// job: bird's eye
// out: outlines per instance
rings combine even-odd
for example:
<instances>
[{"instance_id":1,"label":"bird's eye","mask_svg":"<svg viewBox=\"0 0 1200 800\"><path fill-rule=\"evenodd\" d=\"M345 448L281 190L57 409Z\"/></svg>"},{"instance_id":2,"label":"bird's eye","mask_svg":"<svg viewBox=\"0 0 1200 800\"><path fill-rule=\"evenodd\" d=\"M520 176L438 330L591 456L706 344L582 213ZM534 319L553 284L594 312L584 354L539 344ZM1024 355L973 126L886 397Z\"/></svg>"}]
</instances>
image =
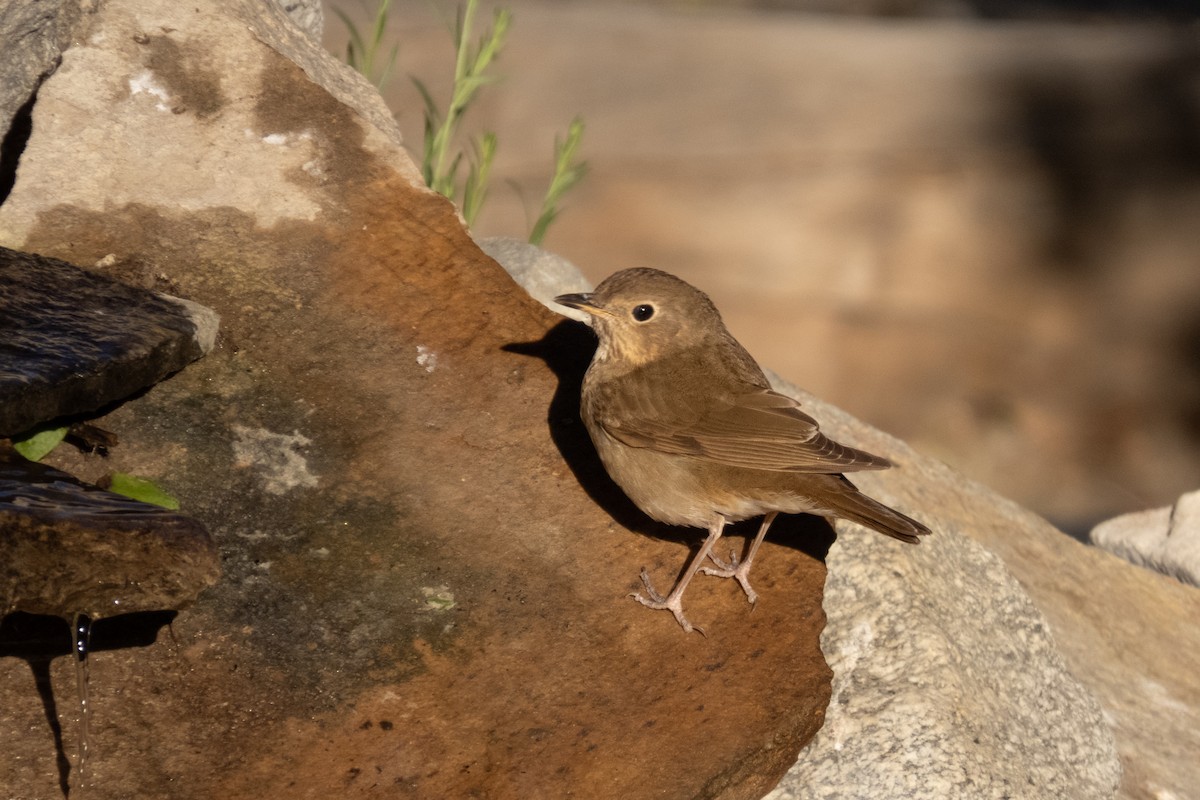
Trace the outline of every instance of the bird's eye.
<instances>
[{"instance_id":1,"label":"bird's eye","mask_svg":"<svg viewBox=\"0 0 1200 800\"><path fill-rule=\"evenodd\" d=\"M647 304L639 304L632 309L632 315L635 320L639 322L645 322L652 318L655 312L654 306Z\"/></svg>"}]
</instances>

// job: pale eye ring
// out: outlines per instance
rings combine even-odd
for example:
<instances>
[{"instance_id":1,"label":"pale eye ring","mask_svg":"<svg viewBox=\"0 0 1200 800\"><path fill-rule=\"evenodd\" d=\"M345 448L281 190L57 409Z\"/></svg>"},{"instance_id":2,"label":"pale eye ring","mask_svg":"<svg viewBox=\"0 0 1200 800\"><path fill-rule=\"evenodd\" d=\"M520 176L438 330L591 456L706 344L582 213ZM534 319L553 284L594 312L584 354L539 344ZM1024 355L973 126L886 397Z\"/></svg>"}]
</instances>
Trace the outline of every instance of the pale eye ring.
<instances>
[{"instance_id":1,"label":"pale eye ring","mask_svg":"<svg viewBox=\"0 0 1200 800\"><path fill-rule=\"evenodd\" d=\"M653 305L644 303L638 305L633 308L631 314L634 320L641 322L645 322L652 318L655 313L655 309Z\"/></svg>"}]
</instances>

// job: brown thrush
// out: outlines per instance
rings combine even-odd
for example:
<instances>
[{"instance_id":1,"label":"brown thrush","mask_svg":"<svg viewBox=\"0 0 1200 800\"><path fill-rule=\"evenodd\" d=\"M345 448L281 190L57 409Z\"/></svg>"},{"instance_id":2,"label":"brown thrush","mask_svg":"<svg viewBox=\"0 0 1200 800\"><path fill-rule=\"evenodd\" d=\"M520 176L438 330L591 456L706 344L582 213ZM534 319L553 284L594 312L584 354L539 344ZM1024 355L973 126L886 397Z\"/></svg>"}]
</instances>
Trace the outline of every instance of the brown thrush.
<instances>
[{"instance_id":1,"label":"brown thrush","mask_svg":"<svg viewBox=\"0 0 1200 800\"><path fill-rule=\"evenodd\" d=\"M771 523L779 513L807 513L843 518L912 544L929 528L863 494L841 473L888 468L889 460L829 440L795 400L772 391L759 365L729 333L708 296L680 279L659 270L641 268L621 271L604 280L593 293L560 295L555 302L589 313L600 342L582 385L581 417L608 472L638 507L658 522L708 528L707 538L672 591L664 597L655 590L645 569L640 573L647 595L631 595L646 607L670 610L686 632L693 629L682 611L682 596L691 579L708 558L716 567L702 567L705 574L736 578L752 604L758 599L747 578L756 553ZM712 552L727 522L766 515L744 559L722 562Z\"/></svg>"}]
</instances>

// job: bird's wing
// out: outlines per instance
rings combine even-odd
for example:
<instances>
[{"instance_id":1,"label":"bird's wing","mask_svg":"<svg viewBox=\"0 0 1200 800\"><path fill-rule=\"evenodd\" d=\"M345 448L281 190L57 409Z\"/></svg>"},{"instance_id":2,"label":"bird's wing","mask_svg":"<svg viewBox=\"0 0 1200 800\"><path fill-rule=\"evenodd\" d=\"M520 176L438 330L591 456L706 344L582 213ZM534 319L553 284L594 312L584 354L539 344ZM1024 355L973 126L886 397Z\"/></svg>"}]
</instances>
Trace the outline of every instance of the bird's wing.
<instances>
[{"instance_id":1,"label":"bird's wing","mask_svg":"<svg viewBox=\"0 0 1200 800\"><path fill-rule=\"evenodd\" d=\"M733 466L765 470L824 473L879 469L891 466L889 460L835 442L821 433L817 421L801 411L799 402L768 389L755 389L723 399L678 397L662 393L641 393L638 403L612 403L596 404L601 407L620 408L620 413L596 414L597 420L607 433L628 446L705 459Z\"/></svg>"}]
</instances>

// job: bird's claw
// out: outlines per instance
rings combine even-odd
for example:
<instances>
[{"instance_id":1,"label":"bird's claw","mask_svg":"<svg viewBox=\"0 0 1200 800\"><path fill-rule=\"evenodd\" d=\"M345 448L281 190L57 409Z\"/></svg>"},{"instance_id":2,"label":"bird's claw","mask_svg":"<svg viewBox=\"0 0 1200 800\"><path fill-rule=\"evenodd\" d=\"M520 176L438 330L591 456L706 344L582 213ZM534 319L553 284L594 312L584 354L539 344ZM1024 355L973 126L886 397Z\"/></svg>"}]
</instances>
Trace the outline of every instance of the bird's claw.
<instances>
[{"instance_id":1,"label":"bird's claw","mask_svg":"<svg viewBox=\"0 0 1200 800\"><path fill-rule=\"evenodd\" d=\"M728 568L723 566L719 569L705 567L700 570L707 575L728 578L735 578L743 590L752 606L757 603L757 594L750 584L748 578L750 562L744 562Z\"/></svg>"},{"instance_id":2,"label":"bird's claw","mask_svg":"<svg viewBox=\"0 0 1200 800\"><path fill-rule=\"evenodd\" d=\"M649 608L657 610L670 610L677 621L686 633L695 631L706 637L704 630L691 624L683 614L681 596L673 592L665 598L654 589L647 571L643 569L641 573L641 579L649 597L645 597L640 593L636 592L629 595L639 603Z\"/></svg>"},{"instance_id":3,"label":"bird's claw","mask_svg":"<svg viewBox=\"0 0 1200 800\"><path fill-rule=\"evenodd\" d=\"M664 605L667 601L666 597L657 592L652 583L648 572L644 569L642 569L640 576L646 591L649 596L651 601ZM630 595L636 597L644 604L649 604L641 598L639 594L635 593Z\"/></svg>"},{"instance_id":4,"label":"bird's claw","mask_svg":"<svg viewBox=\"0 0 1200 800\"><path fill-rule=\"evenodd\" d=\"M740 559L735 550L731 549L730 554L729 561L727 562L721 560L711 553L708 556L711 561L716 564L719 571L709 567L700 568L704 573L710 575L715 575L721 577L730 577L740 564Z\"/></svg>"}]
</instances>

